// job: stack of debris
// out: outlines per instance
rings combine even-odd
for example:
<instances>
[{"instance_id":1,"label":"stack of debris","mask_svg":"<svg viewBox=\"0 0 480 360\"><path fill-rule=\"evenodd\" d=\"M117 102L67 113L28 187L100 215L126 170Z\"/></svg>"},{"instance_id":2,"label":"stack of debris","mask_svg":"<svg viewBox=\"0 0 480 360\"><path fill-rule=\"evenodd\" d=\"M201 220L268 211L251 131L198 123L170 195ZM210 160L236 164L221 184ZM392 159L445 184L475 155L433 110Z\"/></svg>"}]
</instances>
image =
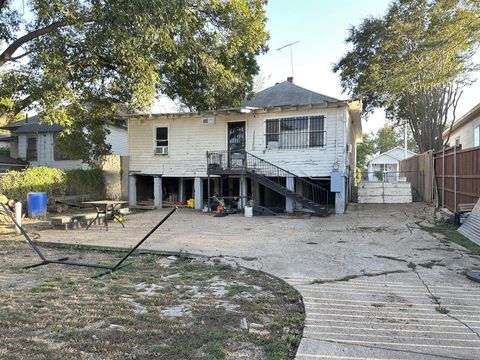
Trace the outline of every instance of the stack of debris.
<instances>
[{"instance_id":1,"label":"stack of debris","mask_svg":"<svg viewBox=\"0 0 480 360\"><path fill-rule=\"evenodd\" d=\"M14 211L15 202L16 201L12 199L8 199L6 195L0 194L0 203L4 204L5 205L12 211ZM9 218L10 217L8 217L0 211L0 222L8 222Z\"/></svg>"}]
</instances>

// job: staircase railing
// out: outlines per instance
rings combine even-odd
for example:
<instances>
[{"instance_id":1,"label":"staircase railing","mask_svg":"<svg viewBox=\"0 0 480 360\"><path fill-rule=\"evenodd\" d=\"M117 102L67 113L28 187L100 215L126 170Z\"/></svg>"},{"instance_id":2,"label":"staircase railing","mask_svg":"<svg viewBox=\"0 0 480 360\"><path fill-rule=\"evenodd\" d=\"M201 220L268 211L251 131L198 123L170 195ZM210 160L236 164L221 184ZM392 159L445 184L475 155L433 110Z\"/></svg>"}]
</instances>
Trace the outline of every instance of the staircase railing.
<instances>
[{"instance_id":1,"label":"staircase railing","mask_svg":"<svg viewBox=\"0 0 480 360\"><path fill-rule=\"evenodd\" d=\"M325 188L317 184L312 181L298 176L289 171L279 167L269 162L246 151L212 151L207 152L207 164L209 173L213 173L217 170L225 171L226 170L237 170L245 173L249 172L264 176L269 180L287 188L287 179L291 178L296 184L294 185L297 191L293 191L307 199L327 208L328 204L329 191ZM298 191L299 187L303 190L300 194Z\"/></svg>"}]
</instances>

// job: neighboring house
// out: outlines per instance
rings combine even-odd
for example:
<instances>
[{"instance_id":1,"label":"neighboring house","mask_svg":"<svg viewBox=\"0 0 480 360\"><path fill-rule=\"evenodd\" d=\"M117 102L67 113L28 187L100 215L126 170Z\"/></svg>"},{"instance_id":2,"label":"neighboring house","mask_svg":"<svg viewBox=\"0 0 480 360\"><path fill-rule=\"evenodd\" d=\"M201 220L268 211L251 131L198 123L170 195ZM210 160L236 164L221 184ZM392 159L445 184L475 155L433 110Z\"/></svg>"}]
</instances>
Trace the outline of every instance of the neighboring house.
<instances>
[{"instance_id":1,"label":"neighboring house","mask_svg":"<svg viewBox=\"0 0 480 360\"><path fill-rule=\"evenodd\" d=\"M454 123L451 129L447 129L443 134L444 141L448 141L448 146L461 145L463 149L480 146L480 103L479 103L462 117Z\"/></svg>"},{"instance_id":2,"label":"neighboring house","mask_svg":"<svg viewBox=\"0 0 480 360\"><path fill-rule=\"evenodd\" d=\"M195 199L195 207L200 210L208 200L208 195L218 194L227 197L240 196L240 208L245 204L245 199L253 198L255 204L271 208L284 209L289 212L301 207L318 212L329 203L339 214L344 212L351 190L356 162L356 144L361 138L361 103L357 101L344 101L316 93L293 84L290 79L262 91L238 108L190 113L133 114L127 116L129 132L129 201L131 205L154 199L154 206L161 206L163 201L185 201L191 198Z\"/></svg>"},{"instance_id":3,"label":"neighboring house","mask_svg":"<svg viewBox=\"0 0 480 360\"><path fill-rule=\"evenodd\" d=\"M28 163L24 161L19 159L15 159L9 156L0 154L0 174L3 173L7 172L11 170L19 170L27 167Z\"/></svg>"},{"instance_id":4,"label":"neighboring house","mask_svg":"<svg viewBox=\"0 0 480 360\"><path fill-rule=\"evenodd\" d=\"M52 124L42 123L37 115L32 117L6 125L0 128L6 130L10 131L10 137L0 140L1 141L10 143L10 155L13 159L17 159L25 161L31 166L48 166L67 170L79 168L88 168L88 165L79 160L72 160L56 150L54 145L59 133L63 130L63 126L56 124ZM126 127L121 127L110 125L106 125L110 132L106 137L106 142L111 144L111 150L113 154L128 155L128 132Z\"/></svg>"},{"instance_id":5,"label":"neighboring house","mask_svg":"<svg viewBox=\"0 0 480 360\"><path fill-rule=\"evenodd\" d=\"M10 138L10 135L4 134L0 134L0 154L1 152L3 155L3 151L9 151L9 149L10 145L8 140L6 140Z\"/></svg>"},{"instance_id":6,"label":"neighboring house","mask_svg":"<svg viewBox=\"0 0 480 360\"><path fill-rule=\"evenodd\" d=\"M391 179L398 180L400 168L400 161L402 160L417 155L413 152L408 150L406 151L401 147L397 147L390 150L380 154L376 155L369 159L367 163L368 179L370 181L378 181Z\"/></svg>"}]
</instances>

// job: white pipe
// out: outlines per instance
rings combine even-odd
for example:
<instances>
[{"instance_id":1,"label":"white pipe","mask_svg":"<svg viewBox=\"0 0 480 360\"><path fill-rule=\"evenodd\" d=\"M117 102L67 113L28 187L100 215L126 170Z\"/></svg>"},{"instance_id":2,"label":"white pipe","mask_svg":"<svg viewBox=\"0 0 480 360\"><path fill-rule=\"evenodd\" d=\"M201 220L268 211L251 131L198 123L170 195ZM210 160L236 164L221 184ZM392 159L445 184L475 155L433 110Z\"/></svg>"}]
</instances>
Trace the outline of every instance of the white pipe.
<instances>
[{"instance_id":1,"label":"white pipe","mask_svg":"<svg viewBox=\"0 0 480 360\"><path fill-rule=\"evenodd\" d=\"M22 203L20 202L16 202L14 207L15 215L15 219L17 223L21 226L22 216ZM15 226L16 234L19 235L21 234L21 231L19 227L17 226Z\"/></svg>"}]
</instances>

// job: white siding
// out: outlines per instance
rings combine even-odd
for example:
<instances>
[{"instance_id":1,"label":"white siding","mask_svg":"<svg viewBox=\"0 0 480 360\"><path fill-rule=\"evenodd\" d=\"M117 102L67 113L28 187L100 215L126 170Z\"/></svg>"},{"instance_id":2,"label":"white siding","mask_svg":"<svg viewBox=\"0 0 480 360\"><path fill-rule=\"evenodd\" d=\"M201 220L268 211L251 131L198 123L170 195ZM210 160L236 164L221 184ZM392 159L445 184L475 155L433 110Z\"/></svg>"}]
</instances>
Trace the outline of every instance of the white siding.
<instances>
[{"instance_id":1,"label":"white siding","mask_svg":"<svg viewBox=\"0 0 480 360\"><path fill-rule=\"evenodd\" d=\"M50 133L39 133L37 139L37 161L33 161L29 162L30 166L45 166L63 169L63 170L67 170L83 168L84 169L89 167L80 160L62 160L58 161L54 160L54 133L48 132Z\"/></svg>"},{"instance_id":2,"label":"white siding","mask_svg":"<svg viewBox=\"0 0 480 360\"><path fill-rule=\"evenodd\" d=\"M235 121L246 121L246 136L247 140L246 149L255 155L290 171L299 176L309 176L313 177L330 176L334 163L338 161L339 168L342 172L345 167L347 107L333 108L314 109L303 111L273 112L253 115L249 114L236 114L216 116L216 125L202 125L202 116L197 115L176 117L157 116L136 118L129 119L129 133L130 171L148 174L161 174L165 176L185 177L200 176L206 176L206 151L225 150L227 146L227 123ZM304 149L265 149L264 130L265 119L303 115L325 115L326 146L322 148ZM167 126L169 130L169 156L154 155L154 130L155 126Z\"/></svg>"},{"instance_id":3,"label":"white siding","mask_svg":"<svg viewBox=\"0 0 480 360\"><path fill-rule=\"evenodd\" d=\"M112 126L108 126L106 127L111 133L106 135L106 143L111 145L111 153L123 156L128 156L128 130Z\"/></svg>"},{"instance_id":4,"label":"white siding","mask_svg":"<svg viewBox=\"0 0 480 360\"><path fill-rule=\"evenodd\" d=\"M18 138L18 158L23 159L21 160L26 160L27 144L27 136L25 135L19 135Z\"/></svg>"},{"instance_id":5,"label":"white siding","mask_svg":"<svg viewBox=\"0 0 480 360\"><path fill-rule=\"evenodd\" d=\"M474 119L466 123L453 131L450 136L449 141L449 145L451 146L455 145L456 138L460 138L459 140L463 150L469 148L474 147L474 128L480 125L480 115Z\"/></svg>"}]
</instances>

